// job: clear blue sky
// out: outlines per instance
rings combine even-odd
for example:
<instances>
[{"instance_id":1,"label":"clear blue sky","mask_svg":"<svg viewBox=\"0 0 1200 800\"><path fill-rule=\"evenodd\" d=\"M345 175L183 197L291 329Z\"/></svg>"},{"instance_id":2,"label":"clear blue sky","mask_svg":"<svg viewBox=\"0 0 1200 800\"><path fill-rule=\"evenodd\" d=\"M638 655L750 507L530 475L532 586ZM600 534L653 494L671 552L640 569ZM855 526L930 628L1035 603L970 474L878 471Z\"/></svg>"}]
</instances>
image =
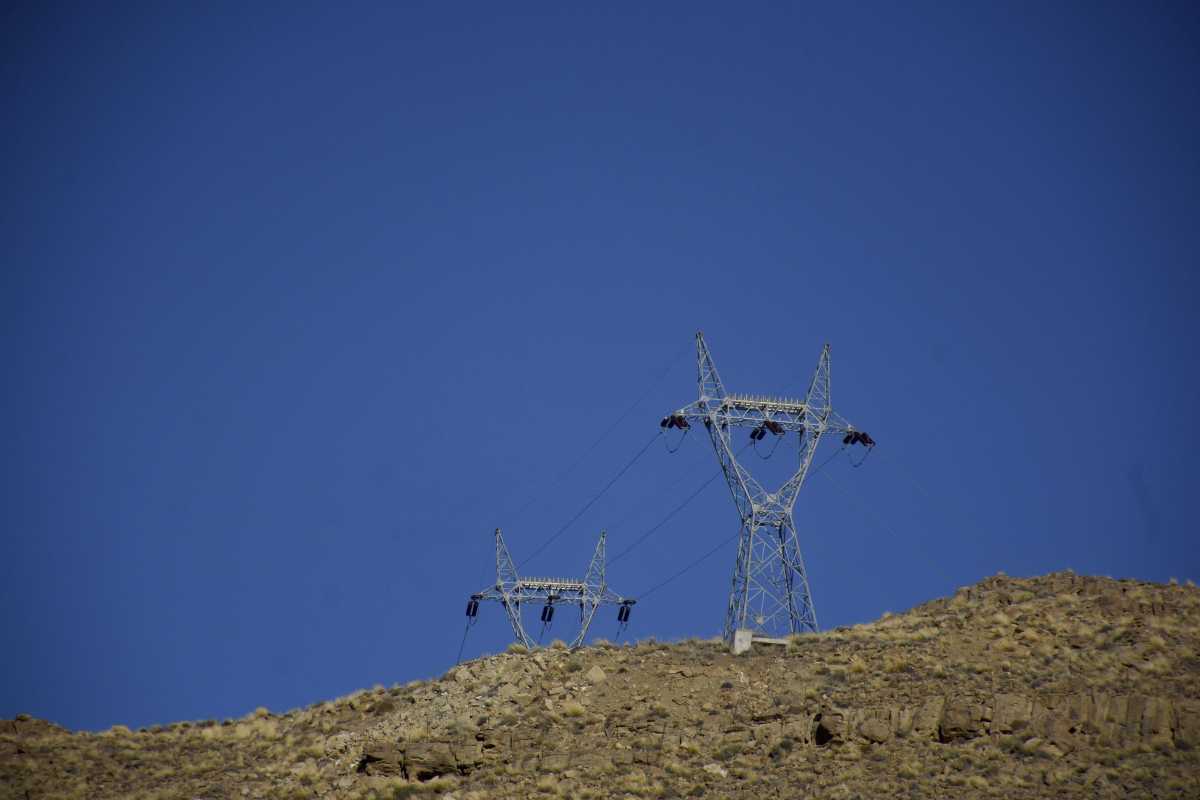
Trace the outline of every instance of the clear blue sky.
<instances>
[{"instance_id":1,"label":"clear blue sky","mask_svg":"<svg viewBox=\"0 0 1200 800\"><path fill-rule=\"evenodd\" d=\"M1200 578L1195 522L1200 149L1198 16L1195 4L817 4L577 10L569 7L221 4L196 10L154 3L107 8L9 4L0 14L4 136L0 345L6 366L0 560L0 717L23 711L84 729L241 715L261 704L280 711L369 686L438 675L453 663L462 636L464 599L493 575L492 528L502 525L518 561L569 519L657 429L659 416L695 398L692 334L703 328L728 387L745 392L801 393L823 342L833 343L834 404L880 443L861 470L839 458L805 487L796 514L822 626L869 621L995 573L1032 574L1062 569L1156 580ZM602 500L528 566L533 573L581 573L601 526L615 554L713 473L716 459L701 436L671 456L657 443ZM737 530L729 492L719 480L609 573L614 589L635 596ZM732 545L635 608L631 635L666 638L719 633L734 556ZM465 652L498 651L511 638L498 607L485 605ZM567 469L638 397L645 397L575 469ZM592 631L611 638L616 614L607 610Z\"/></svg>"}]
</instances>

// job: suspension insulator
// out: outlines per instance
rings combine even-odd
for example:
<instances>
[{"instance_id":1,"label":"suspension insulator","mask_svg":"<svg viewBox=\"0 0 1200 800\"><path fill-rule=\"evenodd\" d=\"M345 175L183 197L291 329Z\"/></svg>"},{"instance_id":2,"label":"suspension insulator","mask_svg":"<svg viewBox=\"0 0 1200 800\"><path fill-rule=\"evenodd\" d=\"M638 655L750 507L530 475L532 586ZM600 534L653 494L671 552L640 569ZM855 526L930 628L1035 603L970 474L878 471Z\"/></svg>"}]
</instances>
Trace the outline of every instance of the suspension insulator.
<instances>
[{"instance_id":1,"label":"suspension insulator","mask_svg":"<svg viewBox=\"0 0 1200 800\"><path fill-rule=\"evenodd\" d=\"M842 441L843 445L849 445L851 441L852 434L848 433L844 436Z\"/></svg>"},{"instance_id":2,"label":"suspension insulator","mask_svg":"<svg viewBox=\"0 0 1200 800\"><path fill-rule=\"evenodd\" d=\"M668 417L664 417L660 422L660 428L665 428L669 426L670 420Z\"/></svg>"},{"instance_id":3,"label":"suspension insulator","mask_svg":"<svg viewBox=\"0 0 1200 800\"><path fill-rule=\"evenodd\" d=\"M875 441L866 433L862 432L860 436L860 440L864 445L868 447L872 447L875 445Z\"/></svg>"},{"instance_id":4,"label":"suspension insulator","mask_svg":"<svg viewBox=\"0 0 1200 800\"><path fill-rule=\"evenodd\" d=\"M473 618L477 615L479 605L477 600L471 599L468 603L466 609L466 616Z\"/></svg>"},{"instance_id":5,"label":"suspension insulator","mask_svg":"<svg viewBox=\"0 0 1200 800\"><path fill-rule=\"evenodd\" d=\"M543 621L548 623L551 622L554 614L554 607L551 605L546 605L543 610Z\"/></svg>"},{"instance_id":6,"label":"suspension insulator","mask_svg":"<svg viewBox=\"0 0 1200 800\"><path fill-rule=\"evenodd\" d=\"M770 431L776 435L782 435L784 431L782 426L776 421L768 419L763 422L763 427Z\"/></svg>"},{"instance_id":7,"label":"suspension insulator","mask_svg":"<svg viewBox=\"0 0 1200 800\"><path fill-rule=\"evenodd\" d=\"M690 427L690 426L685 417L680 414L672 415L671 420L674 426L682 430Z\"/></svg>"}]
</instances>

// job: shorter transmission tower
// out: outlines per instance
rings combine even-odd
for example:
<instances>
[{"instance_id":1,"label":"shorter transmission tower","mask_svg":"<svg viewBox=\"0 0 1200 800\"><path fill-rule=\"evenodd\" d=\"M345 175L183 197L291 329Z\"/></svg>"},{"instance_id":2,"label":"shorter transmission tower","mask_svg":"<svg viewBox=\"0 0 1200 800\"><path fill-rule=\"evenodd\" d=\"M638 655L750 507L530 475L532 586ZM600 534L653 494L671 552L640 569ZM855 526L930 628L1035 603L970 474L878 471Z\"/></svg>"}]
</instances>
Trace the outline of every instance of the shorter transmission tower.
<instances>
[{"instance_id":1,"label":"shorter transmission tower","mask_svg":"<svg viewBox=\"0 0 1200 800\"><path fill-rule=\"evenodd\" d=\"M628 622L632 605L637 601L617 595L607 588L605 573L606 558L605 553L606 534L603 530L583 580L560 578L520 578L498 527L495 535L497 577L495 584L471 596L467 605L466 616L473 619L477 614L480 601L498 601L505 610L517 642L530 649L538 646L525 630L522 620L522 605L542 603L541 618L543 633L553 622L555 607L559 605L578 605L580 613L579 631L569 645L571 650L582 646L592 619L600 605L619 605L617 621L623 625Z\"/></svg>"}]
</instances>

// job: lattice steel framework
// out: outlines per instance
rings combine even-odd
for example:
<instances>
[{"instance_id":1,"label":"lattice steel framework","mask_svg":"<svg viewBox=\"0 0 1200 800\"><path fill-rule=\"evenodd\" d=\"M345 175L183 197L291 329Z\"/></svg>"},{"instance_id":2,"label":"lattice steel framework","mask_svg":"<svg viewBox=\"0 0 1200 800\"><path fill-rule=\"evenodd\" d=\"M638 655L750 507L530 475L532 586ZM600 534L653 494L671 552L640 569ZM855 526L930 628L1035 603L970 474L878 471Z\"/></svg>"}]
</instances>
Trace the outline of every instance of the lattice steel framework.
<instances>
[{"instance_id":1,"label":"lattice steel framework","mask_svg":"<svg viewBox=\"0 0 1200 800\"><path fill-rule=\"evenodd\" d=\"M503 539L501 531L498 527L495 531L496 563L496 581L494 585L472 595L467 614L472 617L479 600L498 601L505 610L517 642L531 649L539 645L526 631L522 621L522 606L539 602L543 604L542 621L548 625L553 619L555 606L578 605L580 613L579 631L568 645L572 650L582 645L593 618L601 605L619 605L618 621L623 623L628 619L629 609L636 601L616 594L609 589L606 582L606 533L602 531L583 580L564 578L520 577Z\"/></svg>"},{"instance_id":2,"label":"lattice steel framework","mask_svg":"<svg viewBox=\"0 0 1200 800\"><path fill-rule=\"evenodd\" d=\"M774 637L819 629L793 516L795 501L823 436L830 432L843 433L843 444L875 445L872 439L836 414L830 404L830 347L825 344L804 400L773 397L730 394L724 388L701 332L696 333L699 399L662 420L663 427L686 428L697 421L706 427L741 519L741 531L724 626L724 637L731 642L736 629L750 629L755 636ZM776 436L797 435L799 462L795 472L776 492L768 492L737 459L731 440L731 427L753 427L752 437L762 439L768 432Z\"/></svg>"}]
</instances>

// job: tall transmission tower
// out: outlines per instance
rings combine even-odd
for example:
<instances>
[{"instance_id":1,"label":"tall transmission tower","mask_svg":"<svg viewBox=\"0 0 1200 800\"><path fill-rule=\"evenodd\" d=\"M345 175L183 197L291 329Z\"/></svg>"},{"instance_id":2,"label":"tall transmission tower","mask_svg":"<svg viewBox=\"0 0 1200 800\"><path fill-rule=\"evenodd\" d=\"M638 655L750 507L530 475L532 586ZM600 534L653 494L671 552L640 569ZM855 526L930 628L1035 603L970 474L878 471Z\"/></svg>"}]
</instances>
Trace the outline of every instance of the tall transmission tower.
<instances>
[{"instance_id":1,"label":"tall transmission tower","mask_svg":"<svg viewBox=\"0 0 1200 800\"><path fill-rule=\"evenodd\" d=\"M494 585L472 595L468 601L466 614L470 623L478 612L479 601L497 601L504 608L517 642L532 650L537 647L536 641L526 632L522 619L522 606L542 602L541 619L543 632L553 623L555 608L562 605L578 605L580 614L579 630L568 646L573 650L582 645L595 613L601 605L618 604L618 623L622 625L628 622L632 605L637 602L609 591L606 581L606 533L602 531L584 579L520 577L503 539L501 531L498 527L495 531L496 563L496 581Z\"/></svg>"},{"instance_id":2,"label":"tall transmission tower","mask_svg":"<svg viewBox=\"0 0 1200 800\"><path fill-rule=\"evenodd\" d=\"M699 399L661 420L662 427L686 430L693 423L701 423L706 427L742 523L724 626L724 637L733 644L736 633L762 639L818 630L817 618L793 517L794 504L822 437L827 433L842 434L843 446L860 444L869 449L876 444L869 435L854 428L830 408L830 347L824 346L804 400L726 393L701 332L696 333ZM731 440L731 427L751 427L751 441L759 441L769 433L778 438L794 433L798 438L799 463L794 473L774 492L767 491L738 460Z\"/></svg>"}]
</instances>

